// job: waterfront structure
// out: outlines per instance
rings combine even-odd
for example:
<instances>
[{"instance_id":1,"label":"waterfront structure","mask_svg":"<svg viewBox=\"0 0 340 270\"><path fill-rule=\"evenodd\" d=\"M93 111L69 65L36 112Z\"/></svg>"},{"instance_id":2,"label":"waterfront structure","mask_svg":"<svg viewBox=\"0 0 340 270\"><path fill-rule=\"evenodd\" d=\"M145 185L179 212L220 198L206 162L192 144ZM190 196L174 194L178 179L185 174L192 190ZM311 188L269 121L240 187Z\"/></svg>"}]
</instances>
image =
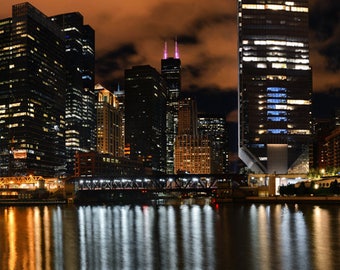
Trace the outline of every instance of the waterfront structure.
<instances>
[{"instance_id":1,"label":"waterfront structure","mask_svg":"<svg viewBox=\"0 0 340 270\"><path fill-rule=\"evenodd\" d=\"M308 171L308 157L312 126L311 111L311 94L312 90L311 69L309 61L308 12L308 0L283 1L279 0L238 0L239 54L239 156L246 166L256 173L302 173Z\"/></svg>"},{"instance_id":2,"label":"waterfront structure","mask_svg":"<svg viewBox=\"0 0 340 270\"><path fill-rule=\"evenodd\" d=\"M97 120L97 152L105 154L110 154L115 157L122 157L124 154L124 143L122 135L122 114L119 108L119 103L117 97L112 93L101 85L97 84L95 88L98 93L98 101L96 102Z\"/></svg>"},{"instance_id":3,"label":"waterfront structure","mask_svg":"<svg viewBox=\"0 0 340 270\"><path fill-rule=\"evenodd\" d=\"M65 97L66 101L65 116L65 138L67 158L67 175L73 175L74 171L74 161L75 152L80 151L85 152L95 150L96 146L96 114L95 110L96 94L94 90L95 62L95 34L93 29L88 25L84 25L84 20L82 15L76 12L58 15L51 17L51 20L60 26L63 32L65 41L65 49L66 57L65 66L67 82Z\"/></svg>"},{"instance_id":4,"label":"waterfront structure","mask_svg":"<svg viewBox=\"0 0 340 270\"><path fill-rule=\"evenodd\" d=\"M198 113L198 133L210 139L212 151L211 162L211 173L228 173L228 133L226 120L224 115L215 115L202 113Z\"/></svg>"},{"instance_id":5,"label":"waterfront structure","mask_svg":"<svg viewBox=\"0 0 340 270\"><path fill-rule=\"evenodd\" d=\"M321 168L326 169L333 169L335 174L339 172L334 170L338 170L340 167L340 127L336 127L338 128L333 129L325 138L322 149L324 150L323 154L323 163Z\"/></svg>"},{"instance_id":6,"label":"waterfront structure","mask_svg":"<svg viewBox=\"0 0 340 270\"><path fill-rule=\"evenodd\" d=\"M199 135L197 127L197 108L196 101L190 97L179 101L178 120L178 133L176 137L174 150L175 154L174 165L175 173L207 174L212 173L211 162L211 143L207 135Z\"/></svg>"},{"instance_id":7,"label":"waterfront structure","mask_svg":"<svg viewBox=\"0 0 340 270\"><path fill-rule=\"evenodd\" d=\"M167 90L164 80L156 69L148 65L135 66L130 69L125 70L125 143L129 148L129 158L135 160L141 160L146 168L150 169L152 172L165 173L166 165L166 137L165 133L166 125L166 104Z\"/></svg>"},{"instance_id":8,"label":"waterfront structure","mask_svg":"<svg viewBox=\"0 0 340 270\"><path fill-rule=\"evenodd\" d=\"M12 6L12 18L0 20L0 163L0 176L37 175L51 177L62 175L65 158L65 140L64 136L65 122L64 114L65 110L65 91L66 85L64 69L65 61L64 39L60 28L45 15L29 3L23 3Z\"/></svg>"},{"instance_id":9,"label":"waterfront structure","mask_svg":"<svg viewBox=\"0 0 340 270\"><path fill-rule=\"evenodd\" d=\"M174 174L174 146L175 138L177 134L178 124L178 105L181 88L181 63L177 41L175 41L175 50L174 57L169 57L168 52L167 43L165 43L163 58L161 61L161 73L165 80L167 85L168 91L167 101L166 124L166 141L167 139L166 148L166 170L167 174Z\"/></svg>"},{"instance_id":10,"label":"waterfront structure","mask_svg":"<svg viewBox=\"0 0 340 270\"><path fill-rule=\"evenodd\" d=\"M77 152L75 156L75 177L83 177L87 178L92 179L96 177L106 177L110 179L120 176L137 176L144 175L144 170L143 163L139 161L133 160L128 159L123 157L116 157L111 154L105 153L101 153L94 151L88 152Z\"/></svg>"}]
</instances>

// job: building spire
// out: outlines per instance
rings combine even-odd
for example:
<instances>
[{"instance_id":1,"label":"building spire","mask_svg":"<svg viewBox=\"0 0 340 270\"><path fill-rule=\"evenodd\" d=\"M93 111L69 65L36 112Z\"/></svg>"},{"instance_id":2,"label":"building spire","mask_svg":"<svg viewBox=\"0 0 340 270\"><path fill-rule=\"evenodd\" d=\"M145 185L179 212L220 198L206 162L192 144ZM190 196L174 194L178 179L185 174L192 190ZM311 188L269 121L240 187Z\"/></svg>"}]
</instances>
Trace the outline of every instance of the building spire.
<instances>
[{"instance_id":1,"label":"building spire","mask_svg":"<svg viewBox=\"0 0 340 270\"><path fill-rule=\"evenodd\" d=\"M175 40L175 58L177 59L181 58L179 56L178 44L177 43L177 37Z\"/></svg>"},{"instance_id":2,"label":"building spire","mask_svg":"<svg viewBox=\"0 0 340 270\"><path fill-rule=\"evenodd\" d=\"M165 40L164 44L164 48L163 59L167 59L168 58L167 43Z\"/></svg>"}]
</instances>

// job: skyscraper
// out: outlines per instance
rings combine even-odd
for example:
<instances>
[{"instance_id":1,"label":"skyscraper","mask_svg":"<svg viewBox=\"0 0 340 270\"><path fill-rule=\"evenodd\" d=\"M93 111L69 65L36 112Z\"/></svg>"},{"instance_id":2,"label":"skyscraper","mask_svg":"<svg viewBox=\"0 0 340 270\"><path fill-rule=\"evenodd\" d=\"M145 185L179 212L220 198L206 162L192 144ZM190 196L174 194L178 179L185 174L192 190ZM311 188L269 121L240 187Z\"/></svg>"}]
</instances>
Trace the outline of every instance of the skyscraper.
<instances>
[{"instance_id":1,"label":"skyscraper","mask_svg":"<svg viewBox=\"0 0 340 270\"><path fill-rule=\"evenodd\" d=\"M76 151L86 152L96 149L96 116L95 107L96 97L94 89L95 42L94 30L88 25L84 25L83 16L77 12L58 15L51 17L51 20L60 26L64 34L65 42L66 60L65 67L67 78L65 119L66 123L65 138L66 142L67 164L67 173L73 176L74 166L74 157Z\"/></svg>"},{"instance_id":2,"label":"skyscraper","mask_svg":"<svg viewBox=\"0 0 340 270\"><path fill-rule=\"evenodd\" d=\"M166 164L167 169L166 170L168 174L174 174L174 143L177 132L178 126L178 105L181 88L181 61L179 57L179 51L177 41L175 41L175 48L174 57L169 57L168 52L167 43L165 43L163 58L161 61L161 73L165 80L167 84L168 90L167 105L166 122L166 138L167 142L166 147Z\"/></svg>"},{"instance_id":3,"label":"skyscraper","mask_svg":"<svg viewBox=\"0 0 340 270\"><path fill-rule=\"evenodd\" d=\"M228 142L227 125L225 117L222 115L217 115L198 113L198 133L210 139L212 151L211 160L211 172L214 173L220 173L220 174L228 172Z\"/></svg>"},{"instance_id":4,"label":"skyscraper","mask_svg":"<svg viewBox=\"0 0 340 270\"><path fill-rule=\"evenodd\" d=\"M165 133L166 125L166 105L167 89L164 80L156 69L148 65L142 66L135 66L130 69L125 70L125 142L130 148L130 158L134 160L138 160L142 161L145 167L150 169L154 172L161 173L165 173L166 166L165 162L166 158L166 137Z\"/></svg>"},{"instance_id":5,"label":"skyscraper","mask_svg":"<svg viewBox=\"0 0 340 270\"><path fill-rule=\"evenodd\" d=\"M1 176L27 175L31 174L51 177L60 175L65 159L65 146L64 135L65 121L64 117L65 109L65 79L64 68L65 53L63 35L59 27L55 24L45 15L28 3L23 3L12 6L12 18L0 20L0 172Z\"/></svg>"},{"instance_id":6,"label":"skyscraper","mask_svg":"<svg viewBox=\"0 0 340 270\"><path fill-rule=\"evenodd\" d=\"M98 100L96 104L97 118L97 151L100 153L109 154L115 157L122 157L124 154L124 143L122 135L122 113L119 108L119 103L117 97L108 90L99 84L94 87L98 93Z\"/></svg>"},{"instance_id":7,"label":"skyscraper","mask_svg":"<svg viewBox=\"0 0 340 270\"><path fill-rule=\"evenodd\" d=\"M248 167L255 172L268 173L307 172L308 168L308 147L312 129L311 114L311 94L312 90L311 69L309 62L308 13L308 0L295 0L291 1L275 0L238 0L239 53L239 156Z\"/></svg>"},{"instance_id":8,"label":"skyscraper","mask_svg":"<svg viewBox=\"0 0 340 270\"><path fill-rule=\"evenodd\" d=\"M197 112L197 105L195 100L191 98L187 98L179 101L178 120L178 133L175 140L175 146L174 150L175 156L174 163L175 173L207 174L212 173L211 162L211 142L206 134L198 135L197 123L198 125Z\"/></svg>"}]
</instances>

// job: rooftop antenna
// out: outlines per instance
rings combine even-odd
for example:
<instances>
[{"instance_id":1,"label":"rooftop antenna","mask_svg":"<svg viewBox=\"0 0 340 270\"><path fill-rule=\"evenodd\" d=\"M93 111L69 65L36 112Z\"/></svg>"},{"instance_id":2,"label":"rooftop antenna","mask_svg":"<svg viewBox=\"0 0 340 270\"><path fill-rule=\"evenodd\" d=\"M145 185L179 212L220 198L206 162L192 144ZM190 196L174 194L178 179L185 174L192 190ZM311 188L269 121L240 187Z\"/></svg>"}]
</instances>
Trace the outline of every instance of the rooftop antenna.
<instances>
[{"instance_id":1,"label":"rooftop antenna","mask_svg":"<svg viewBox=\"0 0 340 270\"><path fill-rule=\"evenodd\" d=\"M175 58L177 59L181 58L179 56L178 44L177 43L177 37L175 40Z\"/></svg>"},{"instance_id":2,"label":"rooftop antenna","mask_svg":"<svg viewBox=\"0 0 340 270\"><path fill-rule=\"evenodd\" d=\"M164 44L164 48L163 59L167 59L168 58L167 43L165 40Z\"/></svg>"}]
</instances>

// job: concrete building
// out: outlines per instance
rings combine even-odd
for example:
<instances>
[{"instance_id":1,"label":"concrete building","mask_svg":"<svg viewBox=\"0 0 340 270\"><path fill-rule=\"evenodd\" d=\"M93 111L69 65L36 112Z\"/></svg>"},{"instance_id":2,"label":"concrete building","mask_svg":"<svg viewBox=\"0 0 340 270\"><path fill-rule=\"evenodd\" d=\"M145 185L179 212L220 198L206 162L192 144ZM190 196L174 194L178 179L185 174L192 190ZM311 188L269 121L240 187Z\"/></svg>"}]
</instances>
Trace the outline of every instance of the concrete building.
<instances>
[{"instance_id":1,"label":"concrete building","mask_svg":"<svg viewBox=\"0 0 340 270\"><path fill-rule=\"evenodd\" d=\"M226 173L228 172L228 133L226 120L223 115L217 115L198 113L198 133L210 139L212 151L211 162L211 172L219 174Z\"/></svg>"},{"instance_id":2,"label":"concrete building","mask_svg":"<svg viewBox=\"0 0 340 270\"><path fill-rule=\"evenodd\" d=\"M122 113L119 107L119 103L117 97L112 93L99 84L94 87L98 93L98 101L96 102L97 120L97 152L105 154L110 154L115 157L124 157L124 143L122 135Z\"/></svg>"},{"instance_id":3,"label":"concrete building","mask_svg":"<svg viewBox=\"0 0 340 270\"><path fill-rule=\"evenodd\" d=\"M179 100L178 123L178 134L175 141L175 164L174 168L176 173L181 173L185 172L193 174L208 174L212 173L211 163L212 159L211 143L207 135L198 135L197 122L197 108L196 101L190 98Z\"/></svg>"}]
</instances>

